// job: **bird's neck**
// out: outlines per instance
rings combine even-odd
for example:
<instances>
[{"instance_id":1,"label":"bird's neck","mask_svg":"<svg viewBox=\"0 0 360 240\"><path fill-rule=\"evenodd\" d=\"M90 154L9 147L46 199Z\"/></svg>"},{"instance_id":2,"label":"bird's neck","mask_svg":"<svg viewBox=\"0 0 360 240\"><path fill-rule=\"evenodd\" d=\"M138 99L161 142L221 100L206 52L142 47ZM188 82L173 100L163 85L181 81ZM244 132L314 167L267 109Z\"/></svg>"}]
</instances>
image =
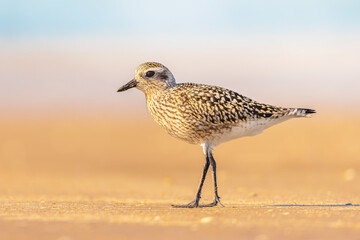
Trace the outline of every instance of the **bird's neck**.
<instances>
[{"instance_id":1,"label":"bird's neck","mask_svg":"<svg viewBox=\"0 0 360 240\"><path fill-rule=\"evenodd\" d=\"M149 86L143 91L146 97L147 102L152 101L153 99L158 97L164 94L166 94L169 89L177 85L175 84L171 85L161 86L153 85Z\"/></svg>"},{"instance_id":2,"label":"bird's neck","mask_svg":"<svg viewBox=\"0 0 360 240\"><path fill-rule=\"evenodd\" d=\"M147 103L149 103L153 101L154 99L163 94L166 89L163 89L156 86L152 86L154 87L150 87L144 91L144 92L146 99Z\"/></svg>"}]
</instances>

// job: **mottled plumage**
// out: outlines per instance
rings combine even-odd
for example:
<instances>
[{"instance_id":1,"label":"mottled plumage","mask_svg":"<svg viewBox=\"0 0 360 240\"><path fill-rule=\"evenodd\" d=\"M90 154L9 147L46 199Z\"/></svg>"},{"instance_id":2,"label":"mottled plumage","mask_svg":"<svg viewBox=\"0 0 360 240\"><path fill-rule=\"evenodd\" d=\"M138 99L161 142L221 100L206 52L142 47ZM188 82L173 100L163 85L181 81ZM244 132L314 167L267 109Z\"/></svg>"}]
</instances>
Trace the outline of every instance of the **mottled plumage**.
<instances>
[{"instance_id":1,"label":"mottled plumage","mask_svg":"<svg viewBox=\"0 0 360 240\"><path fill-rule=\"evenodd\" d=\"M315 112L315 110L299 108L285 108L259 103L235 92L221 87L190 83L176 84L175 79L170 71L160 63L149 62L140 65L136 70L134 79L119 89L119 91L124 91L134 86L145 93L147 106L149 111L156 122L165 129L171 135L187 142L194 144L202 144L206 157L206 163L213 166L215 181L215 199L213 203L205 206L212 206L220 203L217 191L215 169L215 161L212 155L212 150L215 146L232 139L259 134L265 129L273 125L294 117L302 117ZM198 207L203 180L201 181L197 197L194 201L187 205L181 205L181 207ZM204 174L206 175L207 168L205 164Z\"/></svg>"}]
</instances>

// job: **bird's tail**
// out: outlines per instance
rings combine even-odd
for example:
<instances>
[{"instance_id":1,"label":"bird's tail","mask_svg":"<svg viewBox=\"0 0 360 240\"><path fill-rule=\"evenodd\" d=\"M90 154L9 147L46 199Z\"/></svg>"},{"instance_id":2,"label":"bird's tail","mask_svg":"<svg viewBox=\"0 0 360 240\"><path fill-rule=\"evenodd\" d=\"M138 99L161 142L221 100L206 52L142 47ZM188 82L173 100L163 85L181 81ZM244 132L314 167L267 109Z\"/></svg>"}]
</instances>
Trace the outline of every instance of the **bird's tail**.
<instances>
[{"instance_id":1,"label":"bird's tail","mask_svg":"<svg viewBox=\"0 0 360 240\"><path fill-rule=\"evenodd\" d=\"M312 109L300 108L294 108L290 109L292 110L292 115L296 117L305 117L310 115L316 113L316 111Z\"/></svg>"}]
</instances>

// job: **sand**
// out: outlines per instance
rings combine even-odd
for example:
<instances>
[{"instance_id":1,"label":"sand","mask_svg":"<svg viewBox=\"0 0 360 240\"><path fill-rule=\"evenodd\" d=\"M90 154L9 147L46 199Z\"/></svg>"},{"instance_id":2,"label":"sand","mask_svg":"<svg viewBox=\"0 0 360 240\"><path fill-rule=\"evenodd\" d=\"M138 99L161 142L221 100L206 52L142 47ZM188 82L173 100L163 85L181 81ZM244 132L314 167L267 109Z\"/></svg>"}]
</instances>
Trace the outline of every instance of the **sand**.
<instances>
[{"instance_id":1,"label":"sand","mask_svg":"<svg viewBox=\"0 0 360 240\"><path fill-rule=\"evenodd\" d=\"M255 137L239 139L219 146L215 152L218 168L219 193L224 207L193 209L174 209L169 205L186 203L192 200L195 194L204 162L201 147L187 144L170 137L147 116L141 118L106 115L83 116L65 115L46 117L1 118L0 130L0 239L54 239L61 240L84 239L251 239L260 240L283 239L360 239L360 149L359 145L360 127L360 117L332 117L319 115L312 118L292 120L274 127ZM212 202L212 180L210 174L204 187L203 203Z\"/></svg>"}]
</instances>

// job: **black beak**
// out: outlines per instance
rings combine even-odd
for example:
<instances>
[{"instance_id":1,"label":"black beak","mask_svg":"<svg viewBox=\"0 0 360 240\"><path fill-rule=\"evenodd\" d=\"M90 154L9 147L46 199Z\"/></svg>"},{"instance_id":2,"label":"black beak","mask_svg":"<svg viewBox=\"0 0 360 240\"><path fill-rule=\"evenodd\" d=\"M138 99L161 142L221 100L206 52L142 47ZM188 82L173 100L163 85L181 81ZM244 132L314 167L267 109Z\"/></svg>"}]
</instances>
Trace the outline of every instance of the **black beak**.
<instances>
[{"instance_id":1,"label":"black beak","mask_svg":"<svg viewBox=\"0 0 360 240\"><path fill-rule=\"evenodd\" d=\"M135 79L133 79L126 84L119 88L117 92L120 92L125 91L129 89L137 86L137 83Z\"/></svg>"}]
</instances>

